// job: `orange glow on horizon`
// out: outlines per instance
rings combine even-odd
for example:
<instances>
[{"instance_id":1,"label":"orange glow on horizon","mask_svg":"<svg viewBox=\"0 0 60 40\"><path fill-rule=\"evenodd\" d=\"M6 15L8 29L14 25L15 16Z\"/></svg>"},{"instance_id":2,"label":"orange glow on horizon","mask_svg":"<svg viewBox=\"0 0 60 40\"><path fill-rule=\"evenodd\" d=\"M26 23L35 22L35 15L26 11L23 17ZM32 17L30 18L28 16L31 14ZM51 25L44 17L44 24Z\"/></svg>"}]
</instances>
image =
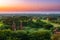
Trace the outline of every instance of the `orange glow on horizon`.
<instances>
[{"instance_id":1,"label":"orange glow on horizon","mask_svg":"<svg viewBox=\"0 0 60 40\"><path fill-rule=\"evenodd\" d=\"M0 12L5 12L3 11L10 12L14 12L18 11L16 12L20 11L18 12L23 11L56 11L54 10L59 11L60 11L60 5L58 0L57 2L53 0L54 1L50 0L49 1L47 0L34 0L36 1L32 0L0 0Z\"/></svg>"},{"instance_id":2,"label":"orange glow on horizon","mask_svg":"<svg viewBox=\"0 0 60 40\"><path fill-rule=\"evenodd\" d=\"M48 5L50 4L46 5L42 5L44 4L39 5L35 5L31 4L33 5L29 4L31 5L27 4L27 5L22 4L20 5L11 5L7 6L9 5L5 6L0 6L0 12L3 11L41 11L53 9L55 8L55 9L59 7L60 7L60 6L56 5L58 6L54 5Z\"/></svg>"}]
</instances>

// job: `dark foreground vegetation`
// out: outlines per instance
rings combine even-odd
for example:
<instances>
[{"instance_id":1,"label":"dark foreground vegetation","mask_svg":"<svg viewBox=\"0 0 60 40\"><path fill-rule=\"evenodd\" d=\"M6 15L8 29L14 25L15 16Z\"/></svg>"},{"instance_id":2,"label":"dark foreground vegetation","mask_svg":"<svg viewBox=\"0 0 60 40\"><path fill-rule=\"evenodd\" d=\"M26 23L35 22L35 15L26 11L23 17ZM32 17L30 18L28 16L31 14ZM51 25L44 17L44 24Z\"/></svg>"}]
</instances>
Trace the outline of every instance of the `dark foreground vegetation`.
<instances>
[{"instance_id":1,"label":"dark foreground vegetation","mask_svg":"<svg viewBox=\"0 0 60 40\"><path fill-rule=\"evenodd\" d=\"M50 36L51 37L50 31L46 30L20 30L16 31L6 30L0 30L0 40L50 40Z\"/></svg>"},{"instance_id":2,"label":"dark foreground vegetation","mask_svg":"<svg viewBox=\"0 0 60 40\"><path fill-rule=\"evenodd\" d=\"M51 17L49 16L2 16L0 17L0 40L52 40L53 37L52 36L53 35L54 31L52 30L57 29L54 27L55 26L49 23L47 23L41 20L47 20L51 22L54 20L54 21L57 21ZM57 17L58 18L58 17ZM55 23L55 22L54 23ZM59 27L60 28L60 27ZM60 30L60 29L59 29ZM54 39L53 40L54 40Z\"/></svg>"}]
</instances>

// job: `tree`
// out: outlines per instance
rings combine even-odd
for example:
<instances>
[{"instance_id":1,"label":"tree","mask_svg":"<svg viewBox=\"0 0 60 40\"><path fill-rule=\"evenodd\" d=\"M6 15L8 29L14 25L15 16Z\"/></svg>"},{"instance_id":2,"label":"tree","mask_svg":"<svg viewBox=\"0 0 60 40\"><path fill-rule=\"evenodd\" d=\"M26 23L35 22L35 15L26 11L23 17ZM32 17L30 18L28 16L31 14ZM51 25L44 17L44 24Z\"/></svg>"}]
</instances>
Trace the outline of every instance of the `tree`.
<instances>
[{"instance_id":1,"label":"tree","mask_svg":"<svg viewBox=\"0 0 60 40\"><path fill-rule=\"evenodd\" d=\"M45 29L49 29L49 30L53 28L53 25L49 24L45 24L44 27Z\"/></svg>"}]
</instances>

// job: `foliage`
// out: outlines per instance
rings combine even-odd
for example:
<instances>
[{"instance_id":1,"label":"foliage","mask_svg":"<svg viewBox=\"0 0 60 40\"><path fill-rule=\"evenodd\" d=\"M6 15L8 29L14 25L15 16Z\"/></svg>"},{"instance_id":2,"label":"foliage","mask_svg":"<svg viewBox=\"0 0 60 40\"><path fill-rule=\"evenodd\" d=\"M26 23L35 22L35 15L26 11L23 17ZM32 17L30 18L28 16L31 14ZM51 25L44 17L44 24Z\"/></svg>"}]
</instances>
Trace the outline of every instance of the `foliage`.
<instances>
[{"instance_id":1,"label":"foliage","mask_svg":"<svg viewBox=\"0 0 60 40\"><path fill-rule=\"evenodd\" d=\"M11 26L9 25L2 25L1 27L0 25L0 30L9 29L11 29Z\"/></svg>"},{"instance_id":2,"label":"foliage","mask_svg":"<svg viewBox=\"0 0 60 40\"><path fill-rule=\"evenodd\" d=\"M48 30L53 29L53 25L49 24L45 24L44 27L46 29L50 29Z\"/></svg>"},{"instance_id":3,"label":"foliage","mask_svg":"<svg viewBox=\"0 0 60 40\"><path fill-rule=\"evenodd\" d=\"M50 24L45 22L41 21L40 17L38 18L39 17L35 17L21 16L15 16L11 17L2 17L0 20L0 22L3 22L1 23L0 24L0 40L51 40L50 36L51 38L51 35L52 31L49 31L53 29L53 25ZM14 27L12 26L13 22L16 24L16 28L17 30L13 31L10 29ZM22 30L18 30L20 29L20 25L22 25ZM48 29L50 30L45 30Z\"/></svg>"},{"instance_id":4,"label":"foliage","mask_svg":"<svg viewBox=\"0 0 60 40\"><path fill-rule=\"evenodd\" d=\"M51 31L45 30L40 30L36 31L30 30L32 31L20 30L15 31L7 30L0 30L0 40L50 40L51 35L50 32Z\"/></svg>"},{"instance_id":5,"label":"foliage","mask_svg":"<svg viewBox=\"0 0 60 40\"><path fill-rule=\"evenodd\" d=\"M28 25L33 28L43 28L43 25L47 23L40 21L42 20L36 20L38 21L34 22L31 20L30 20L27 25Z\"/></svg>"}]
</instances>

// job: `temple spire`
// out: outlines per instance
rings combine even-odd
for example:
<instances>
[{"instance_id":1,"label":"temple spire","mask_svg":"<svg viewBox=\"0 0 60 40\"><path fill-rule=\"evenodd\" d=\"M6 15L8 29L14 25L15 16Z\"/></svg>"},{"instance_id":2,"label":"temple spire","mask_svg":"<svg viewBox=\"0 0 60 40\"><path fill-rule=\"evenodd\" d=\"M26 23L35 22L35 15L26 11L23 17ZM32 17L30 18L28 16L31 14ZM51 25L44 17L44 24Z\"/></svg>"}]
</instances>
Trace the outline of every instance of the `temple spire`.
<instances>
[{"instance_id":1,"label":"temple spire","mask_svg":"<svg viewBox=\"0 0 60 40\"><path fill-rule=\"evenodd\" d=\"M16 26L14 21L13 20L12 29L12 30L16 31Z\"/></svg>"}]
</instances>

